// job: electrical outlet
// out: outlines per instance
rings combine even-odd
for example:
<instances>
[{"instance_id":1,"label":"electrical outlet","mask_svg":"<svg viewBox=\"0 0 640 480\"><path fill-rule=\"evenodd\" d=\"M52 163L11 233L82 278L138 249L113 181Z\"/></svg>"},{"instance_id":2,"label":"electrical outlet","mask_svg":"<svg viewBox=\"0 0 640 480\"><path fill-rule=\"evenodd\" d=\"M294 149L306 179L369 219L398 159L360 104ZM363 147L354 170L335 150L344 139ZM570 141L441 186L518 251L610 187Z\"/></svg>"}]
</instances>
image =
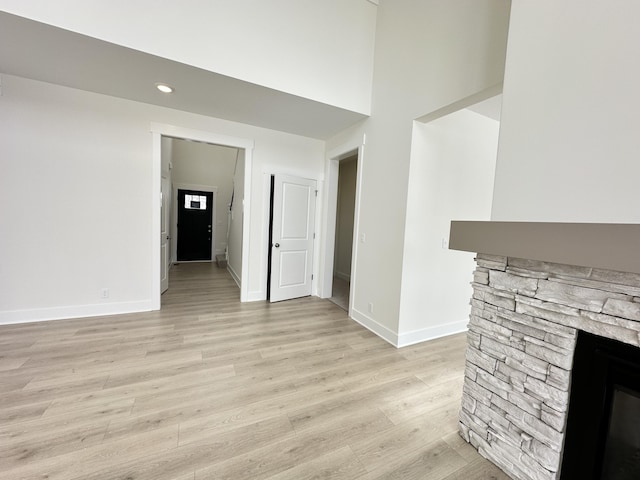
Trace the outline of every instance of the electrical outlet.
<instances>
[{"instance_id":1,"label":"electrical outlet","mask_svg":"<svg viewBox=\"0 0 640 480\"><path fill-rule=\"evenodd\" d=\"M444 238L442 238L442 249L448 249L448 239Z\"/></svg>"},{"instance_id":2,"label":"electrical outlet","mask_svg":"<svg viewBox=\"0 0 640 480\"><path fill-rule=\"evenodd\" d=\"M109 298L109 289L107 288L102 288L100 294L101 298L105 299L108 298Z\"/></svg>"},{"instance_id":3,"label":"electrical outlet","mask_svg":"<svg viewBox=\"0 0 640 480\"><path fill-rule=\"evenodd\" d=\"M360 235L360 239L361 243L365 243L366 241L366 235L365 233L361 233Z\"/></svg>"},{"instance_id":4,"label":"electrical outlet","mask_svg":"<svg viewBox=\"0 0 640 480\"><path fill-rule=\"evenodd\" d=\"M372 315L374 308L373 303L369 303L368 305L368 309L369 313L371 313Z\"/></svg>"}]
</instances>

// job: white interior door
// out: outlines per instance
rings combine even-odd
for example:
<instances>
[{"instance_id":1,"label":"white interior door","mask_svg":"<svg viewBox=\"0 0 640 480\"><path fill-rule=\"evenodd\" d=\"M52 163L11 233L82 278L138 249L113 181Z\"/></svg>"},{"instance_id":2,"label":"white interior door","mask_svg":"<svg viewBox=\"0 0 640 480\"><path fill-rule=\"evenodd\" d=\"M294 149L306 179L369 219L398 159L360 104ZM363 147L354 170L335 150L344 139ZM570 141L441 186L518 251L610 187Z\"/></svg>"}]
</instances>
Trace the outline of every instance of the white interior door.
<instances>
[{"instance_id":1,"label":"white interior door","mask_svg":"<svg viewBox=\"0 0 640 480\"><path fill-rule=\"evenodd\" d=\"M160 275L161 293L165 292L168 288L168 275L170 264L170 253L171 251L169 243L169 226L170 224L169 217L171 209L169 204L171 196L171 188L170 179L163 175L161 181L161 233L160 244L161 260Z\"/></svg>"},{"instance_id":2,"label":"white interior door","mask_svg":"<svg viewBox=\"0 0 640 480\"><path fill-rule=\"evenodd\" d=\"M271 262L270 298L273 302L311 295L315 218L316 188L316 182L312 180L280 175L275 175L274 184Z\"/></svg>"}]
</instances>

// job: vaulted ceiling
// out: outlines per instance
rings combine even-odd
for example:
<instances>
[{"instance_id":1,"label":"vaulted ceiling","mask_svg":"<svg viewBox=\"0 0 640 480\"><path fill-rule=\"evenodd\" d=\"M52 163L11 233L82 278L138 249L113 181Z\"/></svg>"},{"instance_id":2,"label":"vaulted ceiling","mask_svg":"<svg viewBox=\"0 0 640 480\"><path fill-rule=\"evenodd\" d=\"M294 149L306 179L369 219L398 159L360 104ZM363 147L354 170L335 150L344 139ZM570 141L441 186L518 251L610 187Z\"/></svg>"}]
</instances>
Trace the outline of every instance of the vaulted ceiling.
<instances>
[{"instance_id":1,"label":"vaulted ceiling","mask_svg":"<svg viewBox=\"0 0 640 480\"><path fill-rule=\"evenodd\" d=\"M365 118L365 115L261 86L184 64L6 13L0 11L0 72L93 92L286 132L321 139L326 139ZM173 94L161 94L154 86L160 81L176 88Z\"/></svg>"}]
</instances>

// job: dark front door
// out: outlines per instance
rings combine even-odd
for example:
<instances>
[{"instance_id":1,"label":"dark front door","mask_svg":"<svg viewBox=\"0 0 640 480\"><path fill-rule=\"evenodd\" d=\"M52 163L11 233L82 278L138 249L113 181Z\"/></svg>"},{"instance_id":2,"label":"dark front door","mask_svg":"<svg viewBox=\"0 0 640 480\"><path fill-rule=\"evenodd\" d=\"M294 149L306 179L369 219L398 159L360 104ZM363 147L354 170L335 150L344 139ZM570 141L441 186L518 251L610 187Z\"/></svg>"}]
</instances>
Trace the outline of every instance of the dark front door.
<instances>
[{"instance_id":1,"label":"dark front door","mask_svg":"<svg viewBox=\"0 0 640 480\"><path fill-rule=\"evenodd\" d=\"M200 191L178 189L178 224L177 261L212 261L212 225L213 193Z\"/></svg>"}]
</instances>

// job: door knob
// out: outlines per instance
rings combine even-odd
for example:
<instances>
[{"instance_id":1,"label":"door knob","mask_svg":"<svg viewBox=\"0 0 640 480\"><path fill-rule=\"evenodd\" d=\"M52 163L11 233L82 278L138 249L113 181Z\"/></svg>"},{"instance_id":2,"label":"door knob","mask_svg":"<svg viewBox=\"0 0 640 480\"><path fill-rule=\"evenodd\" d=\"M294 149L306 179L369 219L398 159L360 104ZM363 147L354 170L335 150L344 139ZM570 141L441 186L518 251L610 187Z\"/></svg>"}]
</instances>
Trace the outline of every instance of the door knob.
<instances>
[{"instance_id":1,"label":"door knob","mask_svg":"<svg viewBox=\"0 0 640 480\"><path fill-rule=\"evenodd\" d=\"M279 243L275 243L274 246L275 248L279 248L280 246L280 244Z\"/></svg>"}]
</instances>

